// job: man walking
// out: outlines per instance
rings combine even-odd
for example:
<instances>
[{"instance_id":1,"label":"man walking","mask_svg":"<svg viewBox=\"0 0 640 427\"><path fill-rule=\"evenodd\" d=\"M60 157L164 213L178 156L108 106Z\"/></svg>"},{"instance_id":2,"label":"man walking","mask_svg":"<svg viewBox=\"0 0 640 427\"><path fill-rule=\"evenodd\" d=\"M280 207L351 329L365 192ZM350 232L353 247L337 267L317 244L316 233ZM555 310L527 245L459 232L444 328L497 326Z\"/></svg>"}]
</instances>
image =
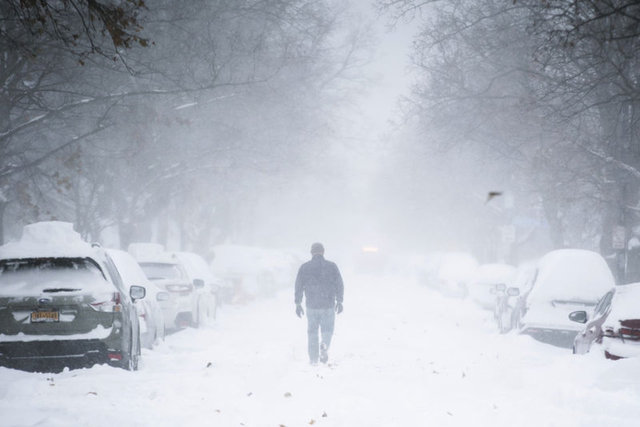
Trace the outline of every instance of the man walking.
<instances>
[{"instance_id":1,"label":"man walking","mask_svg":"<svg viewBox=\"0 0 640 427\"><path fill-rule=\"evenodd\" d=\"M338 268L335 263L325 260L324 255L324 246L320 243L314 243L311 247L312 259L301 266L298 272L295 285L295 295L296 313L299 318L305 314L301 304L304 294L307 311L308 329L308 351L311 364L317 364L318 360L325 364L328 360L328 353L334 329L335 314L343 311L343 304L344 285ZM321 343L318 342L318 332L319 328L321 332Z\"/></svg>"}]
</instances>

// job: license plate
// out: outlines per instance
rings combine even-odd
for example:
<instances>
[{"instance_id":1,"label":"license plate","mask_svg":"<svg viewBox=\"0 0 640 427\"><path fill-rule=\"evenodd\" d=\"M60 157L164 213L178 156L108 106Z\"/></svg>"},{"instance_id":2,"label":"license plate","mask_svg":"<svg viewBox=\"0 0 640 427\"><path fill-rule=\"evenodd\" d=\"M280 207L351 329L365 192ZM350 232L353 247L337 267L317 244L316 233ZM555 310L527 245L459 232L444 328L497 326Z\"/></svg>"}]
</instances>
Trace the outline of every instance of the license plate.
<instances>
[{"instance_id":1,"label":"license plate","mask_svg":"<svg viewBox=\"0 0 640 427\"><path fill-rule=\"evenodd\" d=\"M59 322L59 311L35 311L31 313L31 323L35 323Z\"/></svg>"}]
</instances>

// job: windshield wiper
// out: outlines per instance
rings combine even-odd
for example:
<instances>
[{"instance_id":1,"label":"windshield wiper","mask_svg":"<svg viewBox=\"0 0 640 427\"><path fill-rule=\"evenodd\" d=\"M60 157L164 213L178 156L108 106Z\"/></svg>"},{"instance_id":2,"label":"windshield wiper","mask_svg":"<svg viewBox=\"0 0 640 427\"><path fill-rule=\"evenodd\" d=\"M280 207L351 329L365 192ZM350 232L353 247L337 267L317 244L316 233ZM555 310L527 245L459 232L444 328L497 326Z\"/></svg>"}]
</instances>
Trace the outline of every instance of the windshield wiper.
<instances>
[{"instance_id":1,"label":"windshield wiper","mask_svg":"<svg viewBox=\"0 0 640 427\"><path fill-rule=\"evenodd\" d=\"M43 292L48 293L68 292L80 291L82 289L78 288L47 288L49 289L44 289Z\"/></svg>"}]
</instances>

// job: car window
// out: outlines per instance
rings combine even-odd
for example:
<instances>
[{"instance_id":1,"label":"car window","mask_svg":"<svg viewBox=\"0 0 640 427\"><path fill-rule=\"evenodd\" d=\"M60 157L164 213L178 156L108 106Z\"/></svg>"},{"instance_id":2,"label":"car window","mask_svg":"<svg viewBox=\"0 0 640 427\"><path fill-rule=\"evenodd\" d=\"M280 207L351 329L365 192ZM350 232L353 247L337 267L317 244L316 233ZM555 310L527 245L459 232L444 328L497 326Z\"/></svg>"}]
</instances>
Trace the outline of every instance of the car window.
<instances>
[{"instance_id":1,"label":"car window","mask_svg":"<svg viewBox=\"0 0 640 427\"><path fill-rule=\"evenodd\" d=\"M110 257L106 256L105 264L109 274L111 277L112 281L125 297L128 298L128 293L126 292L126 288L121 277L118 270Z\"/></svg>"},{"instance_id":2,"label":"car window","mask_svg":"<svg viewBox=\"0 0 640 427\"><path fill-rule=\"evenodd\" d=\"M12 296L21 295L29 295L42 292L48 293L81 291L103 289L108 282L103 272L96 262L88 258L35 258L29 259L0 260L0 295Z\"/></svg>"},{"instance_id":3,"label":"car window","mask_svg":"<svg viewBox=\"0 0 640 427\"><path fill-rule=\"evenodd\" d=\"M183 271L177 264L163 263L144 263L139 263L142 269L149 280L153 280L172 279L182 280L187 279Z\"/></svg>"}]
</instances>

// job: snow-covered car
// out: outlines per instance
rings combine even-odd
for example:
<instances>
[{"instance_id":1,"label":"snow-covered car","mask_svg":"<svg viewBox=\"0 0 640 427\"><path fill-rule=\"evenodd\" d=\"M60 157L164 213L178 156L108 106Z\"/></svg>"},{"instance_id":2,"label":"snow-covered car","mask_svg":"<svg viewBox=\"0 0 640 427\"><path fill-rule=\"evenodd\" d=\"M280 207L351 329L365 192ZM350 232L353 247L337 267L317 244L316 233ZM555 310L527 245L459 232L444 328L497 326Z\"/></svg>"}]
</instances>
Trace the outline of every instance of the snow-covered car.
<instances>
[{"instance_id":1,"label":"snow-covered car","mask_svg":"<svg viewBox=\"0 0 640 427\"><path fill-rule=\"evenodd\" d=\"M585 324L583 330L575 337L573 349L575 354L583 354L590 351L593 344L598 344L605 357L615 360L623 358L640 356L640 304L640 283L619 285L612 289L603 296L590 315L585 311L578 311L570 313L570 319L576 322Z\"/></svg>"},{"instance_id":2,"label":"snow-covered car","mask_svg":"<svg viewBox=\"0 0 640 427\"><path fill-rule=\"evenodd\" d=\"M478 266L478 262L472 255L462 252L446 252L438 255L433 261L434 265L432 268L433 272L425 278L427 286L433 287L439 291L444 295L453 297L464 298L469 294L468 285L472 277Z\"/></svg>"},{"instance_id":3,"label":"snow-covered car","mask_svg":"<svg viewBox=\"0 0 640 427\"><path fill-rule=\"evenodd\" d=\"M70 223L56 222L42 222L25 226L20 240L0 247L0 363L12 366L43 367L47 369L58 369L62 366L83 366L104 363L132 370L137 369L140 352L140 340L139 323L134 301L145 297L145 287L133 286L127 291L111 259L104 249L84 242Z\"/></svg>"},{"instance_id":4,"label":"snow-covered car","mask_svg":"<svg viewBox=\"0 0 640 427\"><path fill-rule=\"evenodd\" d=\"M207 321L215 319L218 305L218 292L223 282L214 275L207 263L202 256L192 252L173 252L173 254L182 265L190 281L194 284L201 280L201 286L196 287L196 291L198 298L196 316L196 324L199 325Z\"/></svg>"},{"instance_id":5,"label":"snow-covered car","mask_svg":"<svg viewBox=\"0 0 640 427\"><path fill-rule=\"evenodd\" d=\"M468 285L468 289L469 297L483 308L489 310L495 310L497 300L508 287L512 286L515 280L517 269L511 265L494 263L495 264L481 264L475 271ZM504 285L505 289L497 289L495 285Z\"/></svg>"},{"instance_id":6,"label":"snow-covered car","mask_svg":"<svg viewBox=\"0 0 640 427\"><path fill-rule=\"evenodd\" d=\"M212 248L215 257L211 265L211 269L215 275L228 282L233 284L233 290L232 303L238 303L258 297L265 297L272 296L279 290L292 286L300 262L296 256L280 250L238 245L220 245Z\"/></svg>"},{"instance_id":7,"label":"snow-covered car","mask_svg":"<svg viewBox=\"0 0 640 427\"><path fill-rule=\"evenodd\" d=\"M184 268L175 256L165 251L162 245L147 243L134 243L129 246L128 251L136 260L149 280L168 293L170 298L161 304L167 329L177 329L196 325L197 302L196 285L190 281Z\"/></svg>"},{"instance_id":8,"label":"snow-covered car","mask_svg":"<svg viewBox=\"0 0 640 427\"><path fill-rule=\"evenodd\" d=\"M165 340L166 329L163 311L161 304L170 299L168 292L162 290L155 284L148 279L136 260L127 252L121 250L111 249L107 249L107 252L113 261L125 286L129 289L134 285L143 286L146 290L146 294L145 298L135 302L139 319L142 345L147 348L151 348L160 340Z\"/></svg>"},{"instance_id":9,"label":"snow-covered car","mask_svg":"<svg viewBox=\"0 0 640 427\"><path fill-rule=\"evenodd\" d=\"M571 312L592 309L601 297L614 286L615 282L612 274L605 260L596 252L578 249L560 249L548 253L540 260L535 281L526 301L524 314L520 320L520 333L529 335L538 340L563 347L571 348L575 337L581 329L581 325L571 321L568 316Z\"/></svg>"},{"instance_id":10,"label":"snow-covered car","mask_svg":"<svg viewBox=\"0 0 640 427\"><path fill-rule=\"evenodd\" d=\"M513 329L519 329L519 322L524 313L527 297L531 290L537 273L537 261L530 261L522 263L518 266L515 278L512 287L506 288L503 292L498 291L499 297L496 301L495 319L500 333L506 333Z\"/></svg>"}]
</instances>

